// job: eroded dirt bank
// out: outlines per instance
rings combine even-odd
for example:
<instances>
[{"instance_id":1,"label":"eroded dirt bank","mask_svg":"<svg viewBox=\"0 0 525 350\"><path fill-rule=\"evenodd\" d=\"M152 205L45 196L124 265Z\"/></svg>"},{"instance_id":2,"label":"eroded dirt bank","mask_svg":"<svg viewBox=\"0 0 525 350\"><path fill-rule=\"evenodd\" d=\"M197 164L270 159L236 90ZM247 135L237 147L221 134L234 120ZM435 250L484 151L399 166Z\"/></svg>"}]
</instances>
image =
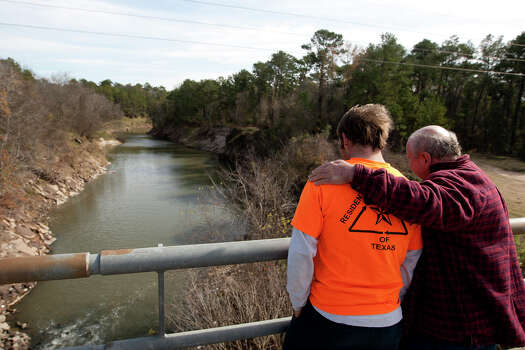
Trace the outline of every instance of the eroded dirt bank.
<instances>
[{"instance_id":1,"label":"eroded dirt bank","mask_svg":"<svg viewBox=\"0 0 525 350\"><path fill-rule=\"evenodd\" d=\"M105 172L108 163L104 155L105 141L90 142L84 139L81 151L78 155L78 161L71 165L63 164L60 170L63 175L56 181L48 181L34 174L27 174L25 189L28 193L21 203L4 203L5 207L0 211L0 258L44 255L50 251L50 246L55 240L48 226L48 219L46 214L53 208L65 202L68 198L77 194L84 189L85 184ZM28 326L24 324L14 324L10 322L12 314L17 311L13 306L32 290L37 283L21 283L0 286L0 306L1 310L0 321L0 346L6 349L26 349L29 344L29 337L22 331Z\"/></svg>"}]
</instances>

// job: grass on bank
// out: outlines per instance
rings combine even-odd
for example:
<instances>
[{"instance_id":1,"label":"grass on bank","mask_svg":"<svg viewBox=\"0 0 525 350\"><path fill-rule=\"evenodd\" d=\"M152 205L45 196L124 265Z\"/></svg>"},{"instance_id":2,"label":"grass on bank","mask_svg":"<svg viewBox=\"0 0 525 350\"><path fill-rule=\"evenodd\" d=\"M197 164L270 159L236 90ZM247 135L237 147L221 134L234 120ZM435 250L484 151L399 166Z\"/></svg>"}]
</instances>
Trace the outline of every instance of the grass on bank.
<instances>
[{"instance_id":1,"label":"grass on bank","mask_svg":"<svg viewBox=\"0 0 525 350\"><path fill-rule=\"evenodd\" d=\"M112 139L118 136L118 134L145 134L152 130L152 122L150 118L146 117L139 117L131 118L127 117L123 117L116 120L111 121L105 124L103 129L99 130L94 136L96 138Z\"/></svg>"}]
</instances>

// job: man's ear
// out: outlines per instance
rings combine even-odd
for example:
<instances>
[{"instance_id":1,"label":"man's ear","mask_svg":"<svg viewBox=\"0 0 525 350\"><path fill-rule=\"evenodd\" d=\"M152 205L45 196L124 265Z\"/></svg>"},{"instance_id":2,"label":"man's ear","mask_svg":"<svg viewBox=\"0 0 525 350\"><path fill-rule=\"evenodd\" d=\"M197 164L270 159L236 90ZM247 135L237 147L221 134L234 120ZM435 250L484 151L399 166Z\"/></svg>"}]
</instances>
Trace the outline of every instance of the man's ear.
<instances>
[{"instance_id":1,"label":"man's ear","mask_svg":"<svg viewBox=\"0 0 525 350\"><path fill-rule=\"evenodd\" d=\"M429 166L431 165L432 161L432 159L431 155L427 152L421 152L420 156L425 160L425 164Z\"/></svg>"},{"instance_id":2,"label":"man's ear","mask_svg":"<svg viewBox=\"0 0 525 350\"><path fill-rule=\"evenodd\" d=\"M348 146L348 145L350 141L343 132L342 134L343 146Z\"/></svg>"}]
</instances>

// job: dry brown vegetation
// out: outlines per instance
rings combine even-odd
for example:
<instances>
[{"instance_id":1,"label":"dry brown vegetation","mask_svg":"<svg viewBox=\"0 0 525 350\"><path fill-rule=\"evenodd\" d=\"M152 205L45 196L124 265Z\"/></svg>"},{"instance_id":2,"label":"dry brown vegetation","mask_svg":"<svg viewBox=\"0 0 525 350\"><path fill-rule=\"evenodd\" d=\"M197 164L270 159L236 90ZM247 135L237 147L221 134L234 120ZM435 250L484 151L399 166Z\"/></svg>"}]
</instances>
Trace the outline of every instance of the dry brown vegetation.
<instances>
[{"instance_id":1,"label":"dry brown vegetation","mask_svg":"<svg viewBox=\"0 0 525 350\"><path fill-rule=\"evenodd\" d=\"M266 160L257 159L253 154L249 155L232 170L223 172L224 185L216 187L226 198L235 204L240 215L248 220L248 233L245 239L260 239L290 236L290 220L296 207L298 196L310 169L326 160L331 160L337 157L334 146L326 140L326 135L296 137L278 154ZM199 271L194 271L188 285L188 291L181 305L174 302L169 317L172 328L179 331L218 327L222 326L290 316L291 309L285 287L286 282L285 263L281 261L210 268ZM281 349L281 335L275 335L242 341L211 345L206 348L213 349Z\"/></svg>"},{"instance_id":2,"label":"dry brown vegetation","mask_svg":"<svg viewBox=\"0 0 525 350\"><path fill-rule=\"evenodd\" d=\"M60 176L60 168L57 164L74 162L75 158L76 146L92 136L102 127L103 123L121 116L120 108L101 95L64 76L57 76L49 80L43 79L36 79L12 60L0 60L0 206L16 206L22 197L20 189L28 172L53 184Z\"/></svg>"}]
</instances>

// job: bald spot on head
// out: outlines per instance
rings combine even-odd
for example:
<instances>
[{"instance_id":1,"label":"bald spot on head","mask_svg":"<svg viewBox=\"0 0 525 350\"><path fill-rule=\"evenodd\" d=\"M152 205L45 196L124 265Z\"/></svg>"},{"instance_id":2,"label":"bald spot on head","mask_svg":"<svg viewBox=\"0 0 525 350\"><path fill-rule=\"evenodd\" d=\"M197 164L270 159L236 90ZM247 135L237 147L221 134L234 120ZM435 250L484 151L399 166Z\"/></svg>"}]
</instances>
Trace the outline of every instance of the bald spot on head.
<instances>
[{"instance_id":1,"label":"bald spot on head","mask_svg":"<svg viewBox=\"0 0 525 350\"><path fill-rule=\"evenodd\" d=\"M455 133L437 125L430 125L417 130L410 136L406 144L410 144L411 150L416 154L423 152L429 153L432 158L437 161L444 161L453 160L461 156L461 149Z\"/></svg>"}]
</instances>

